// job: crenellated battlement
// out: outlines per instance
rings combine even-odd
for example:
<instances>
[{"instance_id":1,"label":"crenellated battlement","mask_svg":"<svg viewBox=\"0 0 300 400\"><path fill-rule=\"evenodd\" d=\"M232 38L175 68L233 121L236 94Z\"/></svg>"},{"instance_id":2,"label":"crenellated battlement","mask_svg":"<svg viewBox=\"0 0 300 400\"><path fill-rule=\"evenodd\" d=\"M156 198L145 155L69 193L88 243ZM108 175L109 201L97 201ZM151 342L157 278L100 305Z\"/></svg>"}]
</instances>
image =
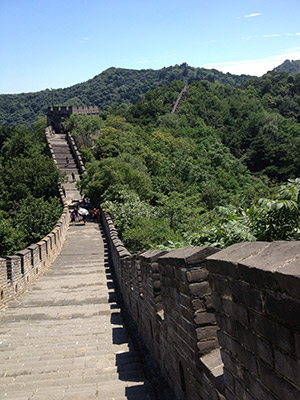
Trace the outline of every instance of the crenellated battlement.
<instances>
[{"instance_id":1,"label":"crenellated battlement","mask_svg":"<svg viewBox=\"0 0 300 400\"><path fill-rule=\"evenodd\" d=\"M98 114L99 111L97 106L54 106L48 107L47 118L47 126L52 126L56 132L63 132L63 123L65 119L70 117L71 114L81 114L89 115Z\"/></svg>"}]
</instances>

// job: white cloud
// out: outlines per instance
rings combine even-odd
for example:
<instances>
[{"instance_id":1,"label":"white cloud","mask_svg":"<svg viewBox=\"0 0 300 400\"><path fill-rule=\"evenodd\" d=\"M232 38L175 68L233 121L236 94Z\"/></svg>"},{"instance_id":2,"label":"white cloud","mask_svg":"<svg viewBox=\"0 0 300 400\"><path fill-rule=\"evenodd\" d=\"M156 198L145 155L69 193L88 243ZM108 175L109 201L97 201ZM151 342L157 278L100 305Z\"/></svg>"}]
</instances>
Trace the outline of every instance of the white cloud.
<instances>
[{"instance_id":1,"label":"white cloud","mask_svg":"<svg viewBox=\"0 0 300 400\"><path fill-rule=\"evenodd\" d=\"M273 37L278 37L281 35L279 34L270 34L262 36L266 38Z\"/></svg>"},{"instance_id":2,"label":"white cloud","mask_svg":"<svg viewBox=\"0 0 300 400\"><path fill-rule=\"evenodd\" d=\"M244 15L244 18L250 18L254 17L259 16L262 14L260 13L250 13L252 14Z\"/></svg>"},{"instance_id":3,"label":"white cloud","mask_svg":"<svg viewBox=\"0 0 300 400\"><path fill-rule=\"evenodd\" d=\"M139 64L148 63L152 62L151 61L147 59L143 60L138 61Z\"/></svg>"},{"instance_id":4,"label":"white cloud","mask_svg":"<svg viewBox=\"0 0 300 400\"><path fill-rule=\"evenodd\" d=\"M86 37L85 37L81 39L80 42L81 43L85 43L90 39Z\"/></svg>"},{"instance_id":5,"label":"white cloud","mask_svg":"<svg viewBox=\"0 0 300 400\"><path fill-rule=\"evenodd\" d=\"M233 62L223 62L211 64L201 65L201 67L209 69L216 69L223 72L227 72L238 75L245 74L260 76L264 74L273 69L282 63L287 59L292 60L300 60L300 49L296 47L295 51L264 58L260 59L250 60L244 60Z\"/></svg>"},{"instance_id":6,"label":"white cloud","mask_svg":"<svg viewBox=\"0 0 300 400\"><path fill-rule=\"evenodd\" d=\"M287 49L285 50L287 53L291 53L298 52L300 49L300 47L297 47L293 48Z\"/></svg>"}]
</instances>

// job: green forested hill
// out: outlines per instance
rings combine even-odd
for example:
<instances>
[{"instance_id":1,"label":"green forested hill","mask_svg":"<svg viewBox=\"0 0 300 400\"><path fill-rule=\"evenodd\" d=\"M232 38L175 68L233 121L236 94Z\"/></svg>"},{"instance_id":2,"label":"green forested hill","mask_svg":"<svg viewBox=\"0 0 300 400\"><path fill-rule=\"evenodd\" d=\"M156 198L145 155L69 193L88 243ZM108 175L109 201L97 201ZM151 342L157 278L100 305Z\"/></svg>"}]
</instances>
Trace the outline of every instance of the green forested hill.
<instances>
[{"instance_id":1,"label":"green forested hill","mask_svg":"<svg viewBox=\"0 0 300 400\"><path fill-rule=\"evenodd\" d=\"M102 202L112 216L123 240L130 250L137 251L160 245L176 245L195 244L200 245L209 244L223 247L239 241L250 240L294 239L300 236L299 209L300 164L298 155L300 151L299 99L300 95L299 76L293 77L285 73L274 72L263 77L249 80L242 87L236 88L207 80L195 81L191 83L177 114L169 113L175 100L185 83L177 81L149 92L131 108L113 108L113 114L108 114L89 123L87 117L73 115L67 123L81 147L88 172L82 182L83 189L95 205ZM84 128L94 125L97 135L93 135L91 130ZM285 101L290 105L289 109L284 107Z\"/></svg>"},{"instance_id":2,"label":"green forested hill","mask_svg":"<svg viewBox=\"0 0 300 400\"><path fill-rule=\"evenodd\" d=\"M250 77L245 75L237 76L238 75L225 74L215 70L209 70L201 68L195 68L184 65L164 68L159 70L135 70L116 68L110 68L91 79L87 81L64 89L46 90L34 93L26 93L10 95L0 95L0 125L25 125L30 126L38 116L42 116L46 114L48 105L97 105L100 110L105 110L114 105L119 105L123 103L130 105L135 104L148 91L168 84L175 80L179 80L183 81L207 79L211 81L217 80L222 83L226 83L232 86L236 86L245 82Z\"/></svg>"},{"instance_id":3,"label":"green forested hill","mask_svg":"<svg viewBox=\"0 0 300 400\"><path fill-rule=\"evenodd\" d=\"M285 60L284 63L283 63L274 69L274 71L282 72L286 72L292 75L295 75L300 73L300 60L295 60L289 61L291 60Z\"/></svg>"},{"instance_id":4,"label":"green forested hill","mask_svg":"<svg viewBox=\"0 0 300 400\"><path fill-rule=\"evenodd\" d=\"M132 252L159 246L210 245L222 247L244 240L291 240L300 238L300 74L293 76L285 72L273 71L261 77L239 77L235 82L233 76L208 70L206 79L201 75L204 71L182 65L155 71L150 70L138 71L109 69L88 82L53 92L54 102L64 104L97 104L102 111L99 115L90 116L73 114L66 122L67 127L75 136L87 168L87 173L81 182L82 189L95 205L103 204L112 216L122 239ZM170 112L178 95L187 81L190 85L176 115ZM24 110L36 103L35 94L28 104L24 95ZM5 140L8 131L4 130L2 136ZM216 77L226 80L226 84L220 82ZM18 115L16 107L11 111ZM32 116L28 110L28 122Z\"/></svg>"}]
</instances>

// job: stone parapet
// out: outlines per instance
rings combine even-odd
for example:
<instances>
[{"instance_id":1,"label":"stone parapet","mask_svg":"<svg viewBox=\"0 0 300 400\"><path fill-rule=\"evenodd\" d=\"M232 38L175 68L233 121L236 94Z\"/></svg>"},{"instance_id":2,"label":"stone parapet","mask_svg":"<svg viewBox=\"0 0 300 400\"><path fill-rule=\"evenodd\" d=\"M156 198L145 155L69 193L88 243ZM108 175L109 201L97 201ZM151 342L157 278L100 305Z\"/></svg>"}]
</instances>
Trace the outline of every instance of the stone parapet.
<instances>
[{"instance_id":1,"label":"stone parapet","mask_svg":"<svg viewBox=\"0 0 300 400\"><path fill-rule=\"evenodd\" d=\"M237 244L209 257L206 262L210 274L209 278L213 292L213 303L216 310L216 320L220 329L218 336L221 347L221 353L224 364L224 376L226 383L226 399L287 399L295 400L300 398L300 247L299 242L274 242L270 243L256 242Z\"/></svg>"},{"instance_id":2,"label":"stone parapet","mask_svg":"<svg viewBox=\"0 0 300 400\"><path fill-rule=\"evenodd\" d=\"M86 171L85 167L80 154L76 145L74 139L68 131L66 135L66 136L68 144L75 159L76 163L81 175L83 175Z\"/></svg>"},{"instance_id":3,"label":"stone parapet","mask_svg":"<svg viewBox=\"0 0 300 400\"><path fill-rule=\"evenodd\" d=\"M65 238L69 225L70 219L68 207L61 189L59 191L62 204L64 208L61 216L53 230L45 237L35 244L33 244L11 256L0 258L0 309L4 308L7 304L27 289L34 279L41 275L45 270L49 268L52 263L59 253ZM47 137L47 129L46 131L46 139Z\"/></svg>"},{"instance_id":4,"label":"stone parapet","mask_svg":"<svg viewBox=\"0 0 300 400\"><path fill-rule=\"evenodd\" d=\"M173 390L178 400L263 400L300 399L300 242L246 243L237 244L221 251L210 247L190 247L169 251L151 250L135 255L130 254L119 239L110 216L102 209L102 221L111 251L112 259L125 305L140 336L160 372Z\"/></svg>"},{"instance_id":5,"label":"stone parapet","mask_svg":"<svg viewBox=\"0 0 300 400\"><path fill-rule=\"evenodd\" d=\"M217 327L211 297L211 290L208 283L208 273L204 264L204 259L219 250L211 247L191 247L170 251L150 250L134 255L128 252L119 238L110 216L102 208L102 223L109 247L111 257L124 303L134 325L160 373L174 391L178 400L191 399L216 399L221 398L224 387L219 378L223 373L221 357L216 333ZM206 393L203 398L199 393Z\"/></svg>"}]
</instances>

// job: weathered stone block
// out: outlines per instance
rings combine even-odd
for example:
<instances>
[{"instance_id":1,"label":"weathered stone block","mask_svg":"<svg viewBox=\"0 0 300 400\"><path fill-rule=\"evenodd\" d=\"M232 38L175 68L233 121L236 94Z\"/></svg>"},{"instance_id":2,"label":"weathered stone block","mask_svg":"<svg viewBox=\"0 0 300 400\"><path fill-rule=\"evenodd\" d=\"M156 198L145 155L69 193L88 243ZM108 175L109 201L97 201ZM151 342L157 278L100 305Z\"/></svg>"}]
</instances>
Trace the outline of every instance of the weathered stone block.
<instances>
[{"instance_id":1,"label":"weathered stone block","mask_svg":"<svg viewBox=\"0 0 300 400\"><path fill-rule=\"evenodd\" d=\"M248 284L244 283L240 281L235 281L235 279L232 283L232 293L233 299L235 303L242 303L248 307L248 308L252 308L259 311L262 311L262 300L260 295L260 291L258 290L254 287Z\"/></svg>"},{"instance_id":2,"label":"weathered stone block","mask_svg":"<svg viewBox=\"0 0 300 400\"><path fill-rule=\"evenodd\" d=\"M293 400L299 400L299 390L286 381L285 379L271 368L266 365L265 363L258 361L258 372L261 380L264 384L274 396L275 398Z\"/></svg>"},{"instance_id":3,"label":"weathered stone block","mask_svg":"<svg viewBox=\"0 0 300 400\"><path fill-rule=\"evenodd\" d=\"M204 280L207 279L208 273L207 269L203 267L199 267L196 269L191 269L186 272L188 282L190 283L199 282Z\"/></svg>"},{"instance_id":4,"label":"weathered stone block","mask_svg":"<svg viewBox=\"0 0 300 400\"><path fill-rule=\"evenodd\" d=\"M275 368L278 372L279 375L282 375L290 381L297 387L299 391L299 396L300 394L300 361L293 358L282 352L275 349L274 352L274 356Z\"/></svg>"},{"instance_id":5,"label":"weathered stone block","mask_svg":"<svg viewBox=\"0 0 300 400\"><path fill-rule=\"evenodd\" d=\"M204 312L198 312L194 313L194 320L195 324L200 325L215 324L216 322L215 315L214 313Z\"/></svg>"},{"instance_id":6,"label":"weathered stone block","mask_svg":"<svg viewBox=\"0 0 300 400\"><path fill-rule=\"evenodd\" d=\"M211 294L211 290L209 285L208 282L202 282L200 283L193 283L189 285L189 289L192 296L196 296L203 297Z\"/></svg>"},{"instance_id":7,"label":"weathered stone block","mask_svg":"<svg viewBox=\"0 0 300 400\"><path fill-rule=\"evenodd\" d=\"M218 347L219 343L217 338L212 338L214 339L211 339L203 341L198 341L197 344L198 349L201 355L209 353L217 347Z\"/></svg>"},{"instance_id":8,"label":"weathered stone block","mask_svg":"<svg viewBox=\"0 0 300 400\"><path fill-rule=\"evenodd\" d=\"M209 275L208 278L209 283L212 290L222 296L223 295L232 295L231 280L223 277L220 275L213 274L215 275Z\"/></svg>"},{"instance_id":9,"label":"weathered stone block","mask_svg":"<svg viewBox=\"0 0 300 400\"><path fill-rule=\"evenodd\" d=\"M274 363L273 358L273 352L271 344L267 341L263 339L256 335L244 326L238 323L236 325L236 336L239 341L248 349L253 352L256 356L269 364L273 366Z\"/></svg>"},{"instance_id":10,"label":"weathered stone block","mask_svg":"<svg viewBox=\"0 0 300 400\"><path fill-rule=\"evenodd\" d=\"M197 339L201 341L209 339L213 339L217 338L217 332L218 328L215 324L214 326L206 326L200 327L196 329Z\"/></svg>"},{"instance_id":11,"label":"weathered stone block","mask_svg":"<svg viewBox=\"0 0 300 400\"><path fill-rule=\"evenodd\" d=\"M246 307L241 305L234 302L232 298L222 298L222 310L232 318L238 321L242 324L244 325L248 325L249 323L248 311ZM220 309L220 305L218 309L219 311Z\"/></svg>"},{"instance_id":12,"label":"weathered stone block","mask_svg":"<svg viewBox=\"0 0 300 400\"><path fill-rule=\"evenodd\" d=\"M218 336L220 344L224 349L232 353L236 359L238 359L241 363L242 364L254 374L257 375L258 371L257 372L256 357L252 353L247 350L239 343L234 339L228 335L221 331L218 331Z\"/></svg>"},{"instance_id":13,"label":"weathered stone block","mask_svg":"<svg viewBox=\"0 0 300 400\"><path fill-rule=\"evenodd\" d=\"M256 333L275 345L284 350L290 354L293 354L294 348L293 338L290 330L283 326L258 313L250 311L249 313L250 321L250 326Z\"/></svg>"},{"instance_id":14,"label":"weathered stone block","mask_svg":"<svg viewBox=\"0 0 300 400\"><path fill-rule=\"evenodd\" d=\"M280 322L287 324L296 328L300 328L300 300L298 301L294 298L290 298L286 296L283 296L279 293L275 293L271 294L266 294L264 297L264 312ZM300 291L300 285L299 287L299 293Z\"/></svg>"},{"instance_id":15,"label":"weathered stone block","mask_svg":"<svg viewBox=\"0 0 300 400\"><path fill-rule=\"evenodd\" d=\"M191 300L192 307L194 311L198 311L201 312L206 311L205 302L202 300L198 298L196 298Z\"/></svg>"}]
</instances>

